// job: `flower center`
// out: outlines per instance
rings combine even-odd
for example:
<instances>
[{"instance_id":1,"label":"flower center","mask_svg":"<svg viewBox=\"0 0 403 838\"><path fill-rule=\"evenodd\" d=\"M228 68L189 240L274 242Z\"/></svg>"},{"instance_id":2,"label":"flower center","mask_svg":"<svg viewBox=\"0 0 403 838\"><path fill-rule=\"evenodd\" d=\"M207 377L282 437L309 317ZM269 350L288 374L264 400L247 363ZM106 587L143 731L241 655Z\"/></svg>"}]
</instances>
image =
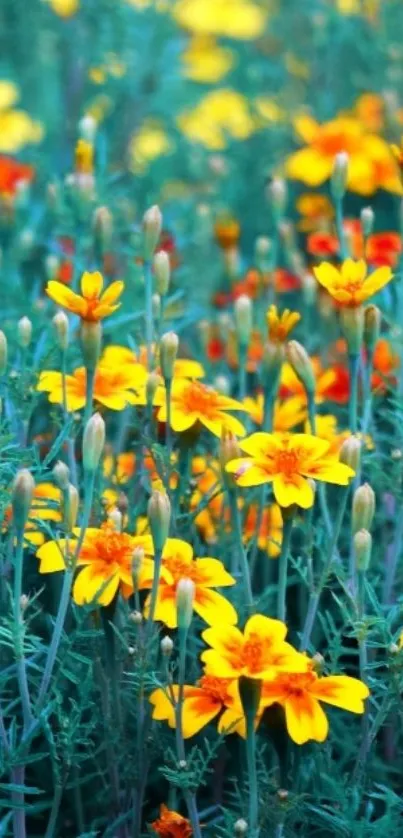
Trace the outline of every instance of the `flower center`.
<instances>
[{"instance_id":1,"label":"flower center","mask_svg":"<svg viewBox=\"0 0 403 838\"><path fill-rule=\"evenodd\" d=\"M212 416L216 413L218 406L218 397L216 392L212 389L198 382L191 382L186 390L183 394L182 398L185 408L188 412L196 412L208 416Z\"/></svg>"},{"instance_id":2,"label":"flower center","mask_svg":"<svg viewBox=\"0 0 403 838\"><path fill-rule=\"evenodd\" d=\"M276 472L282 474L288 478L290 478L299 472L300 464L300 456L296 450L288 450L284 449L275 453L274 458L274 467Z\"/></svg>"},{"instance_id":3,"label":"flower center","mask_svg":"<svg viewBox=\"0 0 403 838\"><path fill-rule=\"evenodd\" d=\"M244 643L241 655L242 665L248 669L250 673L256 673L263 669L270 661L271 657L272 644L270 642L267 638L262 639L259 635L252 633Z\"/></svg>"},{"instance_id":4,"label":"flower center","mask_svg":"<svg viewBox=\"0 0 403 838\"><path fill-rule=\"evenodd\" d=\"M125 533L119 533L108 527L104 527L99 535L91 542L91 553L94 557L94 560L103 562L108 565L120 565L130 570L133 550L132 537Z\"/></svg>"},{"instance_id":5,"label":"flower center","mask_svg":"<svg viewBox=\"0 0 403 838\"><path fill-rule=\"evenodd\" d=\"M288 695L292 696L301 697L312 685L317 679L316 673L311 671L301 673L282 673L277 676L276 681L280 686L282 690L286 691Z\"/></svg>"},{"instance_id":6,"label":"flower center","mask_svg":"<svg viewBox=\"0 0 403 838\"><path fill-rule=\"evenodd\" d=\"M188 561L182 558L181 554L174 554L163 558L163 565L171 574L173 578L175 587L180 579L187 578L193 580L196 584L200 579L200 573L198 573L196 564L192 561Z\"/></svg>"},{"instance_id":7,"label":"flower center","mask_svg":"<svg viewBox=\"0 0 403 838\"><path fill-rule=\"evenodd\" d=\"M313 144L313 147L317 149L320 154L331 157L333 158L337 153L346 152L350 154L355 153L359 150L361 140L359 135L353 136L340 129L330 132L322 132L318 137Z\"/></svg>"},{"instance_id":8,"label":"flower center","mask_svg":"<svg viewBox=\"0 0 403 838\"><path fill-rule=\"evenodd\" d=\"M203 675L199 681L199 686L211 696L216 702L225 703L228 699L228 686L231 682L231 679L227 679L217 678L213 676Z\"/></svg>"}]
</instances>

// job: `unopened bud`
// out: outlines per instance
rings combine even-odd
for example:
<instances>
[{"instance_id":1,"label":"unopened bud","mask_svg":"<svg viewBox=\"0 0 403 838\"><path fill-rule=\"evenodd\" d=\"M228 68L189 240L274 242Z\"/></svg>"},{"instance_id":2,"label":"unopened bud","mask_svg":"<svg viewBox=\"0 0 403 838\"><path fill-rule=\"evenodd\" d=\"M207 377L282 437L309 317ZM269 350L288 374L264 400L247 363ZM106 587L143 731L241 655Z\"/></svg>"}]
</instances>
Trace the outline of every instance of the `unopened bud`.
<instances>
[{"instance_id":1,"label":"unopened bud","mask_svg":"<svg viewBox=\"0 0 403 838\"><path fill-rule=\"evenodd\" d=\"M354 494L352 508L352 520L353 534L360 530L370 530L375 512L375 495L373 490L369 484L365 483L356 490Z\"/></svg>"},{"instance_id":2,"label":"unopened bud","mask_svg":"<svg viewBox=\"0 0 403 838\"><path fill-rule=\"evenodd\" d=\"M298 378L303 385L308 395L312 397L315 392L315 376L313 366L310 358L304 347L297 340L292 340L287 343L285 349L286 357Z\"/></svg>"},{"instance_id":3,"label":"unopened bud","mask_svg":"<svg viewBox=\"0 0 403 838\"><path fill-rule=\"evenodd\" d=\"M70 472L68 466L63 462L59 460L55 465L52 472L56 484L62 491L66 491L69 485Z\"/></svg>"},{"instance_id":4,"label":"unopened bud","mask_svg":"<svg viewBox=\"0 0 403 838\"><path fill-rule=\"evenodd\" d=\"M171 381L174 374L174 367L177 356L179 341L177 334L171 331L162 336L160 342L160 362L162 374L165 381Z\"/></svg>"},{"instance_id":5,"label":"unopened bud","mask_svg":"<svg viewBox=\"0 0 403 838\"><path fill-rule=\"evenodd\" d=\"M77 489L73 484L69 484L67 488L63 493L63 521L66 532L71 533L76 525L79 505L79 495Z\"/></svg>"},{"instance_id":6,"label":"unopened bud","mask_svg":"<svg viewBox=\"0 0 403 838\"><path fill-rule=\"evenodd\" d=\"M340 310L340 322L347 344L347 351L350 356L359 356L363 342L364 328L364 312L362 306L356 307L345 307Z\"/></svg>"},{"instance_id":7,"label":"unopened bud","mask_svg":"<svg viewBox=\"0 0 403 838\"><path fill-rule=\"evenodd\" d=\"M17 531L22 532L28 518L33 496L35 485L33 477L28 469L21 469L17 473L13 483L12 500L13 520Z\"/></svg>"},{"instance_id":8,"label":"unopened bud","mask_svg":"<svg viewBox=\"0 0 403 838\"><path fill-rule=\"evenodd\" d=\"M218 375L214 380L213 386L216 391L223 395L228 396L231 390L231 385L229 380L227 376L223 375Z\"/></svg>"},{"instance_id":9,"label":"unopened bud","mask_svg":"<svg viewBox=\"0 0 403 838\"><path fill-rule=\"evenodd\" d=\"M93 228L95 243L101 254L105 253L110 248L113 234L113 224L112 215L109 209L105 206L101 206L96 209L93 216Z\"/></svg>"},{"instance_id":10,"label":"unopened bud","mask_svg":"<svg viewBox=\"0 0 403 838\"><path fill-rule=\"evenodd\" d=\"M268 381L277 379L284 361L285 359L285 349L283 344L279 343L275 343L271 341L267 341L263 348L262 369L265 378L264 385L268 379Z\"/></svg>"},{"instance_id":11,"label":"unopened bud","mask_svg":"<svg viewBox=\"0 0 403 838\"><path fill-rule=\"evenodd\" d=\"M130 613L129 618L132 623L136 625L141 625L143 620L142 613L138 611L134 611Z\"/></svg>"},{"instance_id":12,"label":"unopened bud","mask_svg":"<svg viewBox=\"0 0 403 838\"><path fill-rule=\"evenodd\" d=\"M186 631L189 629L193 614L193 606L195 595L195 583L190 578L181 578L178 582L176 589L176 601L177 621L178 629Z\"/></svg>"},{"instance_id":13,"label":"unopened bud","mask_svg":"<svg viewBox=\"0 0 403 838\"><path fill-rule=\"evenodd\" d=\"M29 604L29 598L26 594L22 594L20 598L20 609L23 614L26 610Z\"/></svg>"},{"instance_id":14,"label":"unopened bud","mask_svg":"<svg viewBox=\"0 0 403 838\"><path fill-rule=\"evenodd\" d=\"M379 308L375 305L371 304L364 309L364 345L371 357L372 356L380 335L382 315Z\"/></svg>"},{"instance_id":15,"label":"unopened bud","mask_svg":"<svg viewBox=\"0 0 403 838\"><path fill-rule=\"evenodd\" d=\"M268 190L269 197L274 216L277 221L281 220L285 211L287 199L287 191L286 182L280 178L273 178Z\"/></svg>"},{"instance_id":16,"label":"unopened bud","mask_svg":"<svg viewBox=\"0 0 403 838\"><path fill-rule=\"evenodd\" d=\"M323 672L325 665L325 660L323 656L319 653L317 653L319 652L315 653L312 659L313 667L314 671L320 674Z\"/></svg>"},{"instance_id":17,"label":"unopened bud","mask_svg":"<svg viewBox=\"0 0 403 838\"><path fill-rule=\"evenodd\" d=\"M162 250L154 255L153 265L155 277L156 289L159 295L163 297L166 295L169 289L170 279L170 262L168 253Z\"/></svg>"},{"instance_id":18,"label":"unopened bud","mask_svg":"<svg viewBox=\"0 0 403 838\"><path fill-rule=\"evenodd\" d=\"M365 572L368 569L371 557L372 543L372 538L370 533L367 530L363 529L355 533L353 541L357 571Z\"/></svg>"},{"instance_id":19,"label":"unopened bud","mask_svg":"<svg viewBox=\"0 0 403 838\"><path fill-rule=\"evenodd\" d=\"M140 581L141 573L142 568L144 559L144 549L139 546L134 549L132 557L131 570L133 583L133 587L135 592L139 590Z\"/></svg>"},{"instance_id":20,"label":"unopened bud","mask_svg":"<svg viewBox=\"0 0 403 838\"><path fill-rule=\"evenodd\" d=\"M152 295L152 317L154 321L159 321L161 316L161 299L160 294L156 293Z\"/></svg>"},{"instance_id":21,"label":"unopened bud","mask_svg":"<svg viewBox=\"0 0 403 838\"><path fill-rule=\"evenodd\" d=\"M8 354L8 346L7 339L3 331L0 331L0 376L3 376L5 373L7 368Z\"/></svg>"},{"instance_id":22,"label":"unopened bud","mask_svg":"<svg viewBox=\"0 0 403 838\"><path fill-rule=\"evenodd\" d=\"M235 838L242 838L247 835L248 831L248 824L246 820L241 818L235 822L234 827L234 834Z\"/></svg>"},{"instance_id":23,"label":"unopened bud","mask_svg":"<svg viewBox=\"0 0 403 838\"><path fill-rule=\"evenodd\" d=\"M370 206L362 208L360 216L362 228L364 236L368 237L372 232L374 224L374 212Z\"/></svg>"},{"instance_id":24,"label":"unopened bud","mask_svg":"<svg viewBox=\"0 0 403 838\"><path fill-rule=\"evenodd\" d=\"M360 463L361 449L361 440L356 436L351 435L351 436L344 440L339 453L339 458L340 462L350 467L356 472L358 471Z\"/></svg>"},{"instance_id":25,"label":"unopened bud","mask_svg":"<svg viewBox=\"0 0 403 838\"><path fill-rule=\"evenodd\" d=\"M232 477L224 471L226 466L230 461L240 457L241 453L237 439L231 430L224 424L222 427L219 456L220 464L223 476L225 476L225 479Z\"/></svg>"},{"instance_id":26,"label":"unopened bud","mask_svg":"<svg viewBox=\"0 0 403 838\"><path fill-rule=\"evenodd\" d=\"M159 374L155 372L151 372L147 377L146 386L146 401L148 406L151 407L153 406L154 400L155 395L158 388L162 382Z\"/></svg>"},{"instance_id":27,"label":"unopened bud","mask_svg":"<svg viewBox=\"0 0 403 838\"><path fill-rule=\"evenodd\" d=\"M255 246L255 254L258 259L264 259L270 254L272 246L271 240L265 236L260 236L256 239Z\"/></svg>"},{"instance_id":28,"label":"unopened bud","mask_svg":"<svg viewBox=\"0 0 403 838\"><path fill-rule=\"evenodd\" d=\"M173 651L174 645L173 641L170 636L166 635L161 639L160 646L161 652L163 656L169 658Z\"/></svg>"},{"instance_id":29,"label":"unopened bud","mask_svg":"<svg viewBox=\"0 0 403 838\"><path fill-rule=\"evenodd\" d=\"M91 143L94 141L96 135L97 127L97 123L93 116L87 114L79 121L78 128L80 137L85 140Z\"/></svg>"},{"instance_id":30,"label":"unopened bud","mask_svg":"<svg viewBox=\"0 0 403 838\"><path fill-rule=\"evenodd\" d=\"M102 327L100 321L93 321L81 320L80 331L80 335L81 347L84 361L87 371L95 371L96 366L100 355L102 338Z\"/></svg>"},{"instance_id":31,"label":"unopened bud","mask_svg":"<svg viewBox=\"0 0 403 838\"><path fill-rule=\"evenodd\" d=\"M59 348L63 351L67 350L69 339L69 326L68 319L66 315L63 311L59 311L54 315L53 320L53 324L56 340Z\"/></svg>"},{"instance_id":32,"label":"unopened bud","mask_svg":"<svg viewBox=\"0 0 403 838\"><path fill-rule=\"evenodd\" d=\"M312 274L308 272L304 272L301 280L302 286L302 290L304 297L305 302L310 306L314 304L317 297L318 284L315 278Z\"/></svg>"},{"instance_id":33,"label":"unopened bud","mask_svg":"<svg viewBox=\"0 0 403 838\"><path fill-rule=\"evenodd\" d=\"M21 348L26 349L29 345L31 341L32 335L32 323L28 317L24 316L19 321L17 327L17 337L18 343Z\"/></svg>"},{"instance_id":34,"label":"unopened bud","mask_svg":"<svg viewBox=\"0 0 403 838\"><path fill-rule=\"evenodd\" d=\"M343 199L346 189L348 174L349 156L346 152L340 152L335 156L331 178L331 192L334 199L338 200Z\"/></svg>"},{"instance_id":35,"label":"unopened bud","mask_svg":"<svg viewBox=\"0 0 403 838\"><path fill-rule=\"evenodd\" d=\"M288 790L284 789L278 789L277 794L278 799L282 802L284 802L289 798L289 794Z\"/></svg>"},{"instance_id":36,"label":"unopened bud","mask_svg":"<svg viewBox=\"0 0 403 838\"><path fill-rule=\"evenodd\" d=\"M95 413L88 421L84 430L82 446L82 454L84 471L92 473L96 471L104 448L105 440L105 425L104 421L99 413Z\"/></svg>"},{"instance_id":37,"label":"unopened bud","mask_svg":"<svg viewBox=\"0 0 403 838\"><path fill-rule=\"evenodd\" d=\"M171 505L167 494L158 490L153 490L152 494L149 500L147 514L155 552L160 554L168 537L171 517Z\"/></svg>"},{"instance_id":38,"label":"unopened bud","mask_svg":"<svg viewBox=\"0 0 403 838\"><path fill-rule=\"evenodd\" d=\"M53 280L57 278L60 266L60 261L58 257L54 254L49 254L46 258L45 263L46 275L49 280Z\"/></svg>"},{"instance_id":39,"label":"unopened bud","mask_svg":"<svg viewBox=\"0 0 403 838\"><path fill-rule=\"evenodd\" d=\"M143 249L145 261L149 261L153 256L160 237L162 226L162 215L158 206L154 205L146 211L143 217Z\"/></svg>"},{"instance_id":40,"label":"unopened bud","mask_svg":"<svg viewBox=\"0 0 403 838\"><path fill-rule=\"evenodd\" d=\"M108 511L107 518L108 522L116 532L122 532L122 526L123 518L122 513L118 507L114 506L113 508Z\"/></svg>"},{"instance_id":41,"label":"unopened bud","mask_svg":"<svg viewBox=\"0 0 403 838\"><path fill-rule=\"evenodd\" d=\"M251 336L253 316L253 309L252 302L249 296L245 295L241 295L236 301L234 305L234 314L235 326L239 344L243 347L247 347Z\"/></svg>"}]
</instances>

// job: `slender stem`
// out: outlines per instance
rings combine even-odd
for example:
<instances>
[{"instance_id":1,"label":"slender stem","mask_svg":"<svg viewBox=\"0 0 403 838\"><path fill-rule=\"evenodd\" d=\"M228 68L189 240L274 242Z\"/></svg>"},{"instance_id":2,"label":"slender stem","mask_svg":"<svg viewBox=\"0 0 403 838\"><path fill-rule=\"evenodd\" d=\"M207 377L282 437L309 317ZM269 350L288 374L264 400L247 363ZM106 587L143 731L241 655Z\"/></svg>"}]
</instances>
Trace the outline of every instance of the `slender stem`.
<instances>
[{"instance_id":1,"label":"slender stem","mask_svg":"<svg viewBox=\"0 0 403 838\"><path fill-rule=\"evenodd\" d=\"M23 562L24 528L22 527L17 530L17 541L15 554L14 571L13 607L14 611L14 623L16 635L15 651L18 682L23 714L24 732L27 730L32 722L32 714L26 668L26 663L24 653L24 625L21 608L22 584Z\"/></svg>"},{"instance_id":2,"label":"slender stem","mask_svg":"<svg viewBox=\"0 0 403 838\"><path fill-rule=\"evenodd\" d=\"M184 693L186 662L187 629L179 628L179 657L178 680L178 698L175 707L176 745L178 762L186 763L186 753L183 734L182 714ZM189 817L195 838L201 838L200 824L195 795L191 790L185 790L185 798Z\"/></svg>"},{"instance_id":3,"label":"slender stem","mask_svg":"<svg viewBox=\"0 0 403 838\"><path fill-rule=\"evenodd\" d=\"M156 552L154 559L154 573L151 594L150 605L149 612L145 629L145 645L149 641L152 633L157 601L162 559L162 552Z\"/></svg>"},{"instance_id":4,"label":"slender stem","mask_svg":"<svg viewBox=\"0 0 403 838\"><path fill-rule=\"evenodd\" d=\"M284 622L286 618L286 602L287 580L288 561L290 549L292 531L294 516L294 512L290 510L283 510L284 517L283 534L281 550L278 560L278 580L277 603L277 618Z\"/></svg>"},{"instance_id":5,"label":"slender stem","mask_svg":"<svg viewBox=\"0 0 403 838\"><path fill-rule=\"evenodd\" d=\"M167 416L166 420L165 433L165 442L167 451L168 465L168 490L169 488L171 465L172 443L171 411L172 403L171 405L172 387L172 379L165 379L166 394Z\"/></svg>"},{"instance_id":6,"label":"slender stem","mask_svg":"<svg viewBox=\"0 0 403 838\"><path fill-rule=\"evenodd\" d=\"M239 344L239 373L238 386L239 390L238 397L241 402L245 399L246 393L247 371L247 364L248 344Z\"/></svg>"},{"instance_id":7,"label":"slender stem","mask_svg":"<svg viewBox=\"0 0 403 838\"><path fill-rule=\"evenodd\" d=\"M86 373L86 402L84 414L84 429L92 414L93 404L93 396L95 373L95 369L91 369L87 368Z\"/></svg>"},{"instance_id":8,"label":"slender stem","mask_svg":"<svg viewBox=\"0 0 403 838\"><path fill-rule=\"evenodd\" d=\"M26 828L24 804L24 793L21 791L14 790L11 796L13 811L13 832L14 838L26 838ZM11 774L12 782L15 786L23 786L25 781L25 765L15 765L12 770Z\"/></svg>"},{"instance_id":9,"label":"slender stem","mask_svg":"<svg viewBox=\"0 0 403 838\"><path fill-rule=\"evenodd\" d=\"M245 716L246 722L246 749L249 790L248 835L252 838L258 838L259 833L258 824L258 784L257 777L256 754L255 712L246 712Z\"/></svg>"},{"instance_id":10,"label":"slender stem","mask_svg":"<svg viewBox=\"0 0 403 838\"><path fill-rule=\"evenodd\" d=\"M317 488L320 509L328 537L331 536L332 530L332 525L326 497L326 488L324 483L320 482ZM307 393L308 403L308 414L311 434L316 434L316 414L315 393Z\"/></svg>"},{"instance_id":11,"label":"slender stem","mask_svg":"<svg viewBox=\"0 0 403 838\"><path fill-rule=\"evenodd\" d=\"M70 473L70 479L74 487L78 485L77 471L74 448L74 439L69 435L67 442L67 456ZM69 420L69 415L67 407L66 373L66 350L61 350L61 363L62 385L63 411L63 417L66 424Z\"/></svg>"},{"instance_id":12,"label":"slender stem","mask_svg":"<svg viewBox=\"0 0 403 838\"><path fill-rule=\"evenodd\" d=\"M304 652L309 644L316 617L321 596L327 580L336 548L346 507L348 495L348 487L342 488L341 494L332 536L331 536L328 550L316 590L312 590L310 595L307 613L301 637L300 648Z\"/></svg>"},{"instance_id":13,"label":"slender stem","mask_svg":"<svg viewBox=\"0 0 403 838\"><path fill-rule=\"evenodd\" d=\"M349 407L349 428L352 433L357 433L358 419L357 413L358 405L358 384L360 359L358 355L349 355L350 394Z\"/></svg>"},{"instance_id":14,"label":"slender stem","mask_svg":"<svg viewBox=\"0 0 403 838\"><path fill-rule=\"evenodd\" d=\"M54 838L60 806L62 798L63 791L63 787L60 783L55 786L53 800L48 823L46 831L44 838Z\"/></svg>"},{"instance_id":15,"label":"slender stem","mask_svg":"<svg viewBox=\"0 0 403 838\"><path fill-rule=\"evenodd\" d=\"M358 571L358 615L360 620L363 621L365 616L366 599L365 592L365 571ZM367 666L367 648L365 635L359 638L359 642L360 679L365 681L366 670Z\"/></svg>"},{"instance_id":16,"label":"slender stem","mask_svg":"<svg viewBox=\"0 0 403 838\"><path fill-rule=\"evenodd\" d=\"M152 354L153 332L153 323L152 300L153 287L152 278L152 268L150 260L145 260L144 265L145 302L145 329L146 341L147 363L147 369L151 371L152 365Z\"/></svg>"},{"instance_id":17,"label":"slender stem","mask_svg":"<svg viewBox=\"0 0 403 838\"><path fill-rule=\"evenodd\" d=\"M253 593L251 584L250 569L248 559L243 541L242 527L239 508L237 491L236 487L230 487L228 490L231 518L236 538L236 550L233 555L233 559L238 558L237 562L234 561L232 569L236 571L240 570L242 578L245 601L246 606L248 610L252 611L254 606Z\"/></svg>"},{"instance_id":18,"label":"slender stem","mask_svg":"<svg viewBox=\"0 0 403 838\"><path fill-rule=\"evenodd\" d=\"M336 229L340 247L340 252L342 260L347 259L349 254L345 232L344 228L343 199L338 197L335 201L335 211Z\"/></svg>"}]
</instances>

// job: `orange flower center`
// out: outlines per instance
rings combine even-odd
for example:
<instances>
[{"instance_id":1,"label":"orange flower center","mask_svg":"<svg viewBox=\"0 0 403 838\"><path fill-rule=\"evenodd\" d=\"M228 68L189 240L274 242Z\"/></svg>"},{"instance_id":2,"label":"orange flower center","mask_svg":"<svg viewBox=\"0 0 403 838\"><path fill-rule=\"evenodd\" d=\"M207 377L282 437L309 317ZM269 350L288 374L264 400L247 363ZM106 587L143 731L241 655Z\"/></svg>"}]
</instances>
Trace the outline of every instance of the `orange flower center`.
<instances>
[{"instance_id":1,"label":"orange flower center","mask_svg":"<svg viewBox=\"0 0 403 838\"><path fill-rule=\"evenodd\" d=\"M216 413L218 408L218 395L215 391L199 382L194 381L190 383L187 389L183 394L182 399L185 409L189 412L199 413L204 415L213 417Z\"/></svg>"},{"instance_id":2,"label":"orange flower center","mask_svg":"<svg viewBox=\"0 0 403 838\"><path fill-rule=\"evenodd\" d=\"M280 686L280 689L289 695L289 696L302 697L304 694L312 685L317 679L317 675L311 671L300 673L280 673L276 678L276 684Z\"/></svg>"},{"instance_id":3,"label":"orange flower center","mask_svg":"<svg viewBox=\"0 0 403 838\"><path fill-rule=\"evenodd\" d=\"M289 478L299 472L301 458L296 450L290 450L284 449L276 452L274 456L274 468L275 472L280 473Z\"/></svg>"},{"instance_id":4,"label":"orange flower center","mask_svg":"<svg viewBox=\"0 0 403 838\"><path fill-rule=\"evenodd\" d=\"M196 584L201 581L202 576L194 561L189 562L182 558L181 554L174 554L163 558L163 565L172 574L174 585L176 586L180 579L187 578L193 580Z\"/></svg>"},{"instance_id":5,"label":"orange flower center","mask_svg":"<svg viewBox=\"0 0 403 838\"><path fill-rule=\"evenodd\" d=\"M252 633L244 643L241 654L242 666L246 668L251 674L259 672L269 664L272 656L272 644L267 637L263 638L256 633Z\"/></svg>"},{"instance_id":6,"label":"orange flower center","mask_svg":"<svg viewBox=\"0 0 403 838\"><path fill-rule=\"evenodd\" d=\"M91 558L95 561L101 562L107 565L118 565L130 569L131 565L133 550L132 537L125 533L121 533L114 531L108 523L101 528L102 531L94 538L83 544L83 549L81 554L82 558Z\"/></svg>"},{"instance_id":7,"label":"orange flower center","mask_svg":"<svg viewBox=\"0 0 403 838\"><path fill-rule=\"evenodd\" d=\"M231 682L232 679L228 679L213 677L215 676L203 675L199 681L199 685L204 691L208 693L211 698L222 704L228 701L228 686Z\"/></svg>"},{"instance_id":8,"label":"orange flower center","mask_svg":"<svg viewBox=\"0 0 403 838\"><path fill-rule=\"evenodd\" d=\"M331 132L325 131L320 133L313 143L313 147L322 155L333 158L337 153L344 152L353 154L358 152L362 141L360 135L352 135L342 130L335 130Z\"/></svg>"}]
</instances>

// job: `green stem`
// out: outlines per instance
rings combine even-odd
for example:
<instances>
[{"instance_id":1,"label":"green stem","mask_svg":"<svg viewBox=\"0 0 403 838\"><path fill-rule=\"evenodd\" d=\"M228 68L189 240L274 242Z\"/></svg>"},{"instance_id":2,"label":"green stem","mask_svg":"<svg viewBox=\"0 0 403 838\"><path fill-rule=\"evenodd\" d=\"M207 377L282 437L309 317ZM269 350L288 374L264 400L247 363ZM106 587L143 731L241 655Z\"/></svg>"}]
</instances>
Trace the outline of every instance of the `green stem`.
<instances>
[{"instance_id":1,"label":"green stem","mask_svg":"<svg viewBox=\"0 0 403 838\"><path fill-rule=\"evenodd\" d=\"M357 414L358 406L358 388L359 366L359 362L360 360L359 355L349 355L348 363L349 361L350 390L349 411L349 428L351 432L355 434L357 432L358 420Z\"/></svg>"},{"instance_id":2,"label":"green stem","mask_svg":"<svg viewBox=\"0 0 403 838\"><path fill-rule=\"evenodd\" d=\"M336 229L340 247L340 253L342 260L347 259L349 255L346 237L345 235L344 226L343 199L338 197L335 201L335 211Z\"/></svg>"},{"instance_id":3,"label":"green stem","mask_svg":"<svg viewBox=\"0 0 403 838\"><path fill-rule=\"evenodd\" d=\"M242 527L238 502L237 488L231 486L228 490L231 518L236 538L236 550L233 555L233 559L237 557L239 562L233 564L232 570L236 572L240 569L243 585L246 606L249 611L253 611L254 606L253 593L251 584L250 569L243 539Z\"/></svg>"},{"instance_id":4,"label":"green stem","mask_svg":"<svg viewBox=\"0 0 403 838\"><path fill-rule=\"evenodd\" d=\"M92 415L93 403L93 396L95 373L95 369L91 369L87 368L86 373L86 401L84 415L84 429Z\"/></svg>"},{"instance_id":5,"label":"green stem","mask_svg":"<svg viewBox=\"0 0 403 838\"><path fill-rule=\"evenodd\" d=\"M358 613L359 619L363 622L365 615L366 602L365 589L365 571L358 571L357 578L358 586L357 584ZM364 682L366 679L366 670L368 661L367 658L367 648L365 636L359 638L359 650L360 672L360 677Z\"/></svg>"},{"instance_id":6,"label":"green stem","mask_svg":"<svg viewBox=\"0 0 403 838\"><path fill-rule=\"evenodd\" d=\"M255 712L248 711L245 713L246 727L246 747L247 765L249 789L248 832L249 838L258 838L259 834L258 821L258 783L257 776L256 753Z\"/></svg>"},{"instance_id":7,"label":"green stem","mask_svg":"<svg viewBox=\"0 0 403 838\"><path fill-rule=\"evenodd\" d=\"M155 613L157 601L159 583L160 577L162 558L162 552L156 552L154 558L154 573L151 594L150 605L149 612L145 629L145 645L147 646L152 634Z\"/></svg>"},{"instance_id":8,"label":"green stem","mask_svg":"<svg viewBox=\"0 0 403 838\"><path fill-rule=\"evenodd\" d=\"M17 540L14 565L14 582L13 597L14 623L16 635L15 653L18 682L23 714L24 732L29 728L33 721L24 653L24 625L21 608L22 584L23 562L24 528L22 527L17 530L16 536Z\"/></svg>"},{"instance_id":9,"label":"green stem","mask_svg":"<svg viewBox=\"0 0 403 838\"><path fill-rule=\"evenodd\" d=\"M175 707L176 745L177 753L177 758L179 763L186 763L186 753L183 732L182 716L186 667L186 659L187 629L179 628L179 656L178 679L178 698ZM188 811L189 818L192 826L193 834L196 838L201 838L201 832L195 794L187 788L184 794Z\"/></svg>"},{"instance_id":10,"label":"green stem","mask_svg":"<svg viewBox=\"0 0 403 838\"><path fill-rule=\"evenodd\" d=\"M324 483L320 482L317 488L320 509L328 537L331 536L332 530L332 525L329 511L326 498L326 488ZM310 427L310 431L314 436L316 433L316 414L315 393L307 393L308 403L308 415Z\"/></svg>"},{"instance_id":11,"label":"green stem","mask_svg":"<svg viewBox=\"0 0 403 838\"><path fill-rule=\"evenodd\" d=\"M144 265L145 302L145 330L146 342L147 364L147 369L150 371L152 367L152 358L153 328L152 294L153 293L152 272L151 260L145 260Z\"/></svg>"},{"instance_id":12,"label":"green stem","mask_svg":"<svg viewBox=\"0 0 403 838\"><path fill-rule=\"evenodd\" d=\"M292 531L294 516L294 512L290 510L283 510L284 521L283 530L283 534L281 550L278 560L278 581L277 604L277 618L284 622L286 618L286 602L287 580L288 561L290 549Z\"/></svg>"},{"instance_id":13,"label":"green stem","mask_svg":"<svg viewBox=\"0 0 403 838\"><path fill-rule=\"evenodd\" d=\"M245 398L246 394L247 370L247 363L248 345L240 344L239 349L239 381L238 385L239 391L238 395L239 401L243 402Z\"/></svg>"},{"instance_id":14,"label":"green stem","mask_svg":"<svg viewBox=\"0 0 403 838\"><path fill-rule=\"evenodd\" d=\"M44 838L54 838L60 806L62 798L63 790L63 786L59 784L55 786L53 798L52 806L46 831Z\"/></svg>"},{"instance_id":15,"label":"green stem","mask_svg":"<svg viewBox=\"0 0 403 838\"><path fill-rule=\"evenodd\" d=\"M172 405L171 399L172 395L172 379L165 379L166 394L167 416L166 420L165 433L165 442L167 451L168 465L168 484L167 488L169 488L171 465L172 443L171 411Z\"/></svg>"}]
</instances>

